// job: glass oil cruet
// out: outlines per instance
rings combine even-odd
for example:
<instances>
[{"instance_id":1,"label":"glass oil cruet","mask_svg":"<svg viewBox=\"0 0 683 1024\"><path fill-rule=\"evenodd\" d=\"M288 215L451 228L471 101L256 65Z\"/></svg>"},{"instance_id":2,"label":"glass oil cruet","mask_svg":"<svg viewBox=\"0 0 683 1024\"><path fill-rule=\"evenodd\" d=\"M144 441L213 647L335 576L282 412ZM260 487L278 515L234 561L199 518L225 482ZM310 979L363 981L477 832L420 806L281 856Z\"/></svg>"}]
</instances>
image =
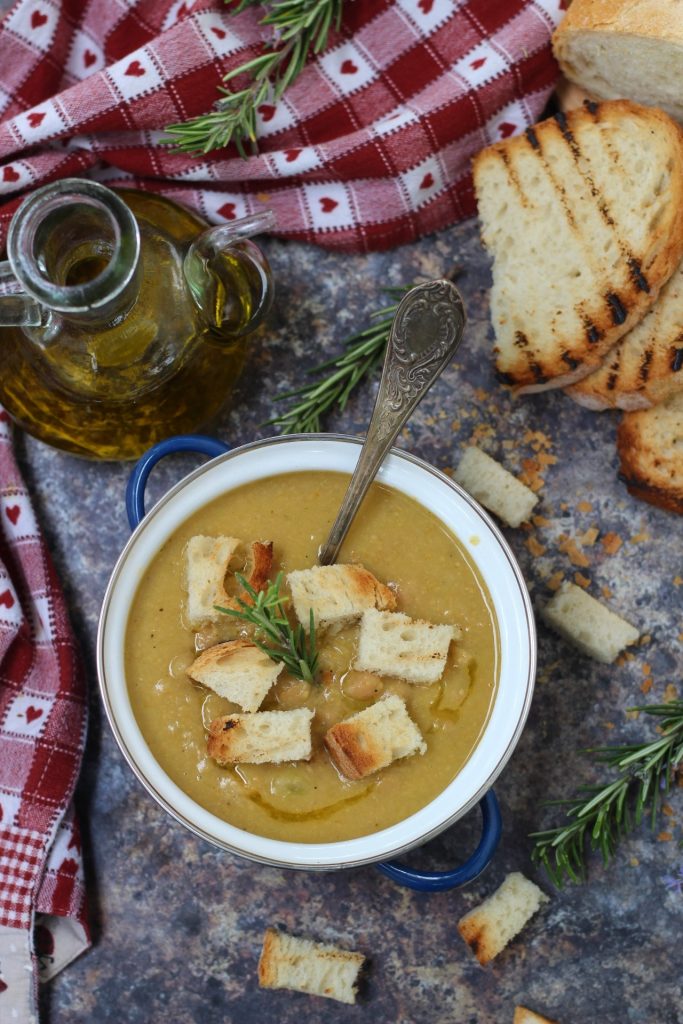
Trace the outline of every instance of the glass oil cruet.
<instances>
[{"instance_id":1,"label":"glass oil cruet","mask_svg":"<svg viewBox=\"0 0 683 1024\"><path fill-rule=\"evenodd\" d=\"M131 190L114 191L96 182L67 178L39 189L23 200L10 225L7 245L8 261L0 264L0 400L12 417L31 434L56 447L87 457L109 459L133 458L163 437L194 430L211 420L227 400L244 362L248 335L259 325L272 303L273 287L267 259L249 237L274 225L270 210L210 229L196 214L164 198Z\"/></svg>"}]
</instances>

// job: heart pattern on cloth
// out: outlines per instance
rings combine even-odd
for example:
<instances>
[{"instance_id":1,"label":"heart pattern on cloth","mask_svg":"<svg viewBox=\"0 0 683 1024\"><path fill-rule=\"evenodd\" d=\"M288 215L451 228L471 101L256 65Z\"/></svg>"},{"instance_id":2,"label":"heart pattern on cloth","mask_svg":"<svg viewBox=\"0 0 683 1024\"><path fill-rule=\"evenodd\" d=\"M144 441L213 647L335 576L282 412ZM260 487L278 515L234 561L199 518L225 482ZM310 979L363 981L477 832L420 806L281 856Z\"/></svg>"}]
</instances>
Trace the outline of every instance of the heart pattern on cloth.
<instances>
[{"instance_id":1,"label":"heart pattern on cloth","mask_svg":"<svg viewBox=\"0 0 683 1024\"><path fill-rule=\"evenodd\" d=\"M258 112L261 116L264 123L269 122L275 116L276 109L273 105L263 104L258 107Z\"/></svg>"},{"instance_id":2,"label":"heart pattern on cloth","mask_svg":"<svg viewBox=\"0 0 683 1024\"><path fill-rule=\"evenodd\" d=\"M19 505L12 506L8 506L5 510L7 517L14 526L17 522L21 513L21 509Z\"/></svg>"},{"instance_id":3,"label":"heart pattern on cloth","mask_svg":"<svg viewBox=\"0 0 683 1024\"><path fill-rule=\"evenodd\" d=\"M133 60L128 66L124 72L126 76L141 77L146 74L146 70L142 66L138 60Z\"/></svg>"},{"instance_id":4,"label":"heart pattern on cloth","mask_svg":"<svg viewBox=\"0 0 683 1024\"><path fill-rule=\"evenodd\" d=\"M423 178L420 184L420 189L425 190L432 187L434 184L434 178L431 172L427 172Z\"/></svg>"},{"instance_id":5,"label":"heart pattern on cloth","mask_svg":"<svg viewBox=\"0 0 683 1024\"><path fill-rule=\"evenodd\" d=\"M234 203L230 202L225 202L217 211L218 214L229 220L236 219L236 208Z\"/></svg>"},{"instance_id":6,"label":"heart pattern on cloth","mask_svg":"<svg viewBox=\"0 0 683 1024\"><path fill-rule=\"evenodd\" d=\"M430 13L433 7L433 0L419 0L418 6L421 11L426 15Z\"/></svg>"},{"instance_id":7,"label":"heart pattern on cloth","mask_svg":"<svg viewBox=\"0 0 683 1024\"><path fill-rule=\"evenodd\" d=\"M83 62L85 67L87 68L91 66L95 63L97 59L96 54L86 48L83 55Z\"/></svg>"},{"instance_id":8,"label":"heart pattern on cloth","mask_svg":"<svg viewBox=\"0 0 683 1024\"><path fill-rule=\"evenodd\" d=\"M217 26L212 26L211 31L217 38L221 40L225 38L227 34L225 30Z\"/></svg>"},{"instance_id":9,"label":"heart pattern on cloth","mask_svg":"<svg viewBox=\"0 0 683 1024\"><path fill-rule=\"evenodd\" d=\"M1 979L0 980L0 994L1 994L6 991L8 987L6 983Z\"/></svg>"},{"instance_id":10,"label":"heart pattern on cloth","mask_svg":"<svg viewBox=\"0 0 683 1024\"><path fill-rule=\"evenodd\" d=\"M0 409L0 422L10 423L10 416L4 409Z\"/></svg>"},{"instance_id":11,"label":"heart pattern on cloth","mask_svg":"<svg viewBox=\"0 0 683 1024\"><path fill-rule=\"evenodd\" d=\"M471 62L469 66L473 70L477 70L483 66L486 62L487 58L483 57L475 60Z\"/></svg>"},{"instance_id":12,"label":"heart pattern on cloth","mask_svg":"<svg viewBox=\"0 0 683 1024\"><path fill-rule=\"evenodd\" d=\"M27 120L30 127L35 128L41 124L45 117L45 112L34 112L27 115Z\"/></svg>"},{"instance_id":13,"label":"heart pattern on cloth","mask_svg":"<svg viewBox=\"0 0 683 1024\"><path fill-rule=\"evenodd\" d=\"M349 75L356 74L359 70L352 60L347 59L342 62L340 69L341 73L345 75Z\"/></svg>"},{"instance_id":14,"label":"heart pattern on cloth","mask_svg":"<svg viewBox=\"0 0 683 1024\"><path fill-rule=\"evenodd\" d=\"M43 716L43 709L34 707L33 705L29 705L26 710L26 719L28 724L29 724Z\"/></svg>"},{"instance_id":15,"label":"heart pattern on cloth","mask_svg":"<svg viewBox=\"0 0 683 1024\"><path fill-rule=\"evenodd\" d=\"M507 138L514 133L516 129L516 125L509 122L502 122L498 127L498 131L503 139Z\"/></svg>"},{"instance_id":16,"label":"heart pattern on cloth","mask_svg":"<svg viewBox=\"0 0 683 1024\"><path fill-rule=\"evenodd\" d=\"M298 158L302 151L301 149L293 149L285 151L285 160L289 163L294 162Z\"/></svg>"},{"instance_id":17,"label":"heart pattern on cloth","mask_svg":"<svg viewBox=\"0 0 683 1024\"><path fill-rule=\"evenodd\" d=\"M329 197L321 197L319 201L321 206L322 212L327 213L331 212L339 205L337 201Z\"/></svg>"},{"instance_id":18,"label":"heart pattern on cloth","mask_svg":"<svg viewBox=\"0 0 683 1024\"><path fill-rule=\"evenodd\" d=\"M3 168L3 180L7 182L15 182L19 180L20 176L18 172L11 166L7 166Z\"/></svg>"},{"instance_id":19,"label":"heart pattern on cloth","mask_svg":"<svg viewBox=\"0 0 683 1024\"><path fill-rule=\"evenodd\" d=\"M4 606L9 609L10 609L14 606L15 602L14 596L9 589L8 589L1 593L0 594L0 606Z\"/></svg>"},{"instance_id":20,"label":"heart pattern on cloth","mask_svg":"<svg viewBox=\"0 0 683 1024\"><path fill-rule=\"evenodd\" d=\"M78 870L78 864L74 859L68 858L63 861L58 870L63 873L75 875Z\"/></svg>"},{"instance_id":21,"label":"heart pattern on cloth","mask_svg":"<svg viewBox=\"0 0 683 1024\"><path fill-rule=\"evenodd\" d=\"M31 28L35 30L48 22L48 17L45 13L39 10L36 10L32 12L30 20Z\"/></svg>"}]
</instances>

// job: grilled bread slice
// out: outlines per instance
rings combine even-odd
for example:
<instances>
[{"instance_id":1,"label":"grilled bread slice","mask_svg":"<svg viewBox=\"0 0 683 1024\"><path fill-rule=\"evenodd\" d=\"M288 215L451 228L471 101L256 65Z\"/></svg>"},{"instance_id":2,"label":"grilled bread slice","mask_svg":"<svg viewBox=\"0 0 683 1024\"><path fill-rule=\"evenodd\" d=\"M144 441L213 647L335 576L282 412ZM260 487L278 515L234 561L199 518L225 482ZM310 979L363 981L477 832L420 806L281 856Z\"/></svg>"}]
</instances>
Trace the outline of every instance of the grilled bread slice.
<instances>
[{"instance_id":1,"label":"grilled bread slice","mask_svg":"<svg viewBox=\"0 0 683 1024\"><path fill-rule=\"evenodd\" d=\"M283 668L283 664L275 662L255 644L242 638L213 646L202 652L187 670L188 676L228 700L239 705L243 712L256 712Z\"/></svg>"},{"instance_id":2,"label":"grilled bread slice","mask_svg":"<svg viewBox=\"0 0 683 1024\"><path fill-rule=\"evenodd\" d=\"M209 726L207 747L208 755L222 765L245 763L255 764L302 760L309 760L312 754L311 731L311 721L315 713L306 707L285 711L260 711L244 714L236 713L214 719Z\"/></svg>"},{"instance_id":3,"label":"grilled bread slice","mask_svg":"<svg viewBox=\"0 0 683 1024\"><path fill-rule=\"evenodd\" d=\"M386 694L380 700L330 728L325 735L324 741L331 758L340 772L349 779L357 780L388 766L395 760L410 756L416 753L424 754L427 747L417 726L410 717L404 701L396 694Z\"/></svg>"},{"instance_id":4,"label":"grilled bread slice","mask_svg":"<svg viewBox=\"0 0 683 1024\"><path fill-rule=\"evenodd\" d=\"M644 316L683 257L683 134L677 124L661 111L618 100L562 112L515 137L487 148L474 159L474 176L484 242L494 259L491 312L496 338L497 367L503 378L523 392L570 385L598 367L611 347Z\"/></svg>"},{"instance_id":5,"label":"grilled bread slice","mask_svg":"<svg viewBox=\"0 0 683 1024\"><path fill-rule=\"evenodd\" d=\"M344 625L358 618L369 608L392 609L396 606L396 594L360 564L335 564L326 566L314 566L305 570L296 570L287 574L287 582L291 591L294 610L305 631L310 630L310 613L313 612L316 626L321 629Z\"/></svg>"},{"instance_id":6,"label":"grilled bread slice","mask_svg":"<svg viewBox=\"0 0 683 1024\"><path fill-rule=\"evenodd\" d=\"M471 948L481 964L486 966L514 938L548 898L538 887L519 872L509 873L499 888L480 905L462 917L457 924L458 931Z\"/></svg>"},{"instance_id":7,"label":"grilled bread slice","mask_svg":"<svg viewBox=\"0 0 683 1024\"><path fill-rule=\"evenodd\" d=\"M631 494L659 507L683 514L683 393L679 393L651 409L625 413L618 429L617 444L620 461L620 472Z\"/></svg>"},{"instance_id":8,"label":"grilled bread slice","mask_svg":"<svg viewBox=\"0 0 683 1024\"><path fill-rule=\"evenodd\" d=\"M566 390L581 405L594 410L613 408L629 410L648 408L683 390L683 261L662 289L656 303L643 319L614 346L599 369Z\"/></svg>"}]
</instances>

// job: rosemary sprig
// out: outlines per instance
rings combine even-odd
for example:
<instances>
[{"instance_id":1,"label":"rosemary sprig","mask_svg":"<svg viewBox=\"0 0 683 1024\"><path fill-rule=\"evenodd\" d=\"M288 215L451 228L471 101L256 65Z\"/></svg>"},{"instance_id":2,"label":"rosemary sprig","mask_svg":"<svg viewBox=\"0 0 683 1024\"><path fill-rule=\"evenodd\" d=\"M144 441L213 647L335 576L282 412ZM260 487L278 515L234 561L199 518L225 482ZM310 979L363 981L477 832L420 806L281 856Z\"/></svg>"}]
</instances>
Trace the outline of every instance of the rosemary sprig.
<instances>
[{"instance_id":1,"label":"rosemary sprig","mask_svg":"<svg viewBox=\"0 0 683 1024\"><path fill-rule=\"evenodd\" d=\"M256 118L259 107L265 104L275 105L301 72L311 54L316 54L325 48L332 25L338 29L344 0L273 0L259 24L273 28L273 38L261 54L228 72L223 76L222 98L216 102L214 110L184 122L172 124L166 128L168 136L165 140L183 151L197 155L228 146L233 140L242 158L247 156L245 144L250 144L251 152L256 152ZM245 73L252 80L236 91L224 87ZM236 14L251 6L262 5L260 0L240 0L234 10Z\"/></svg>"},{"instance_id":2,"label":"rosemary sprig","mask_svg":"<svg viewBox=\"0 0 683 1024\"><path fill-rule=\"evenodd\" d=\"M646 810L649 814L651 827L655 827L663 796L668 792L675 770L683 766L683 700L662 705L640 706L630 709L640 711L660 719L660 738L648 743L598 748L587 751L596 755L596 760L617 770L617 777L603 786L583 786L571 800L551 802L568 807L567 822L560 827L533 833L534 845L531 859L542 864L555 885L561 888L566 878L577 883L585 880L588 850L599 850L606 866L614 855L620 839L641 822Z\"/></svg>"},{"instance_id":3,"label":"rosemary sprig","mask_svg":"<svg viewBox=\"0 0 683 1024\"><path fill-rule=\"evenodd\" d=\"M237 597L238 609L215 606L218 611L250 623L257 628L252 641L274 661L282 662L293 676L311 683L315 682L318 664L318 654L316 648L315 623L312 608L310 615L310 628L308 637L300 623L293 629L283 606L290 599L281 593L283 573L279 572L274 582L269 581L264 591L256 591L242 575L236 573L236 578L250 601Z\"/></svg>"}]
</instances>

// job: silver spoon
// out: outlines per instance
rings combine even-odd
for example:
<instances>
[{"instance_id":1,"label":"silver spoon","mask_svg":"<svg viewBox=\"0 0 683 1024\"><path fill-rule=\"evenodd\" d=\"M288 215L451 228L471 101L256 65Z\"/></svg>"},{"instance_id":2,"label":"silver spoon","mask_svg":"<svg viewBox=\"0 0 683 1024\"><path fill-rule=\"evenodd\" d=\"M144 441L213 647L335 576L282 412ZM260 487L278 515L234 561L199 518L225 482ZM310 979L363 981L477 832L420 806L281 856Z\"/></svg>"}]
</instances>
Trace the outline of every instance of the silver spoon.
<instances>
[{"instance_id":1,"label":"silver spoon","mask_svg":"<svg viewBox=\"0 0 683 1024\"><path fill-rule=\"evenodd\" d=\"M466 322L466 317L461 297L455 286L448 280L437 280L411 289L399 304L390 332L379 390L368 429L355 470L326 543L320 548L319 563L324 566L335 562L340 548L353 519L369 487L394 440L421 400L452 358L460 343Z\"/></svg>"}]
</instances>

